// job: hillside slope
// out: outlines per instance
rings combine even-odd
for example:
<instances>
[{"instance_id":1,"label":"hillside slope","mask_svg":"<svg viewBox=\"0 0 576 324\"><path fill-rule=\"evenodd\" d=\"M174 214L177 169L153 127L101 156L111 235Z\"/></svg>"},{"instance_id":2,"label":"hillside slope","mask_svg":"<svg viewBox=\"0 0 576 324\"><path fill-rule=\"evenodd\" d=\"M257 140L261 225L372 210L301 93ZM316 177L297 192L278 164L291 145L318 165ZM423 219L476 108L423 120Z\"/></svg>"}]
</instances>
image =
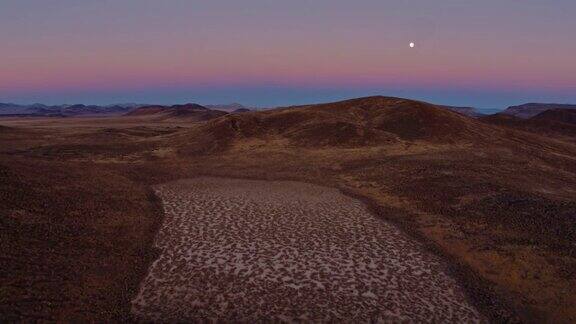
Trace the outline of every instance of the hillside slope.
<instances>
[{"instance_id":1,"label":"hillside slope","mask_svg":"<svg viewBox=\"0 0 576 324\"><path fill-rule=\"evenodd\" d=\"M576 109L551 109L553 110L548 110L541 113L532 118L532 120L548 121L576 125Z\"/></svg>"},{"instance_id":2,"label":"hillside slope","mask_svg":"<svg viewBox=\"0 0 576 324\"><path fill-rule=\"evenodd\" d=\"M481 121L486 123L529 132L557 137L576 137L576 110L570 109L553 109L551 110L547 110L533 117L526 119L501 113L480 118Z\"/></svg>"},{"instance_id":3,"label":"hillside slope","mask_svg":"<svg viewBox=\"0 0 576 324\"><path fill-rule=\"evenodd\" d=\"M362 98L331 103L282 108L266 111L229 115L213 120L202 126L200 132L223 143L242 138L284 138L294 145L309 147L336 146L346 147L363 146L373 146L404 141L426 141L436 143L451 143L475 141L492 135L496 131L489 126L464 115L428 103L398 98L378 96Z\"/></svg>"}]
</instances>

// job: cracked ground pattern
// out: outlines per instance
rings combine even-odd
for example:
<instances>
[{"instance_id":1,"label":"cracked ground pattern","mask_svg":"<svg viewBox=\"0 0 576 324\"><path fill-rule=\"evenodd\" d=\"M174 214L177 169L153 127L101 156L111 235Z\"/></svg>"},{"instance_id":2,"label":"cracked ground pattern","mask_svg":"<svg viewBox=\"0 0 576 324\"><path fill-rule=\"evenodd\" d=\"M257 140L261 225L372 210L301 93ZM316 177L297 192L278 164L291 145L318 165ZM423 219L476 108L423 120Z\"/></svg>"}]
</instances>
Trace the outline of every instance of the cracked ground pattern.
<instances>
[{"instance_id":1,"label":"cracked ground pattern","mask_svg":"<svg viewBox=\"0 0 576 324\"><path fill-rule=\"evenodd\" d=\"M159 257L151 266L132 305L133 315L141 321L170 322L202 321L245 322L324 322L328 321L361 322L484 322L483 317L468 301L461 286L447 274L446 264L392 225L374 216L361 201L345 196L336 189L289 181L261 181L205 177L168 183L155 187L156 192L162 200L166 217L155 242L160 251Z\"/></svg>"}]
</instances>

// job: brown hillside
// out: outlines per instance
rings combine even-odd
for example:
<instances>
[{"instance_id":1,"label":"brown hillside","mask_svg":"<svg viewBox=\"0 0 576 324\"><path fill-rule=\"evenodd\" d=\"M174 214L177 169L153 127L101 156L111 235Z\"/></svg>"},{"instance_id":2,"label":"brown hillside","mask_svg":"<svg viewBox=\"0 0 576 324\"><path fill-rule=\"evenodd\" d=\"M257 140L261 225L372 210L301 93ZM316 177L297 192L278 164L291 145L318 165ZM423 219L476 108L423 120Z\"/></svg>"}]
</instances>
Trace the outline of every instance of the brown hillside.
<instances>
[{"instance_id":1,"label":"brown hillside","mask_svg":"<svg viewBox=\"0 0 576 324\"><path fill-rule=\"evenodd\" d=\"M252 112L239 115L228 115L210 122L204 126L204 132L222 141L245 137L255 137L264 138L272 136L289 139L293 144L308 146L343 146L378 145L391 142L420 140L441 143L451 143L478 140L494 132L491 127L455 112L427 103L405 99L377 96L331 103L283 108L262 112Z\"/></svg>"},{"instance_id":2,"label":"brown hillside","mask_svg":"<svg viewBox=\"0 0 576 324\"><path fill-rule=\"evenodd\" d=\"M483 117L480 120L488 124L502 126L509 128L541 134L555 136L573 137L576 136L576 110L566 109L555 109L551 110L548 110L528 119L524 119L515 116L503 114L499 114Z\"/></svg>"},{"instance_id":3,"label":"brown hillside","mask_svg":"<svg viewBox=\"0 0 576 324\"><path fill-rule=\"evenodd\" d=\"M525 120L519 117L501 113L480 117L479 120L483 122L488 124L509 127L521 127L525 124Z\"/></svg>"},{"instance_id":4,"label":"brown hillside","mask_svg":"<svg viewBox=\"0 0 576 324\"><path fill-rule=\"evenodd\" d=\"M543 112L532 118L532 120L547 121L551 121L563 123L576 125L576 109L553 109L549 110Z\"/></svg>"}]
</instances>

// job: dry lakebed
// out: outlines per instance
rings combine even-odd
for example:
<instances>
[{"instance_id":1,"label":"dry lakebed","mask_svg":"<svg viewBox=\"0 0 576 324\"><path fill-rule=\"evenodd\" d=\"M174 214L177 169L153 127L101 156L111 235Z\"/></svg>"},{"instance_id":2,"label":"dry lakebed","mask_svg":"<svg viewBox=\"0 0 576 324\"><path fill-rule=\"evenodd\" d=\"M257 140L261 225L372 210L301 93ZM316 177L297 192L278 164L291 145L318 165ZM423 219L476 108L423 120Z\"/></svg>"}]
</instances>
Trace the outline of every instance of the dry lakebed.
<instances>
[{"instance_id":1,"label":"dry lakebed","mask_svg":"<svg viewBox=\"0 0 576 324\"><path fill-rule=\"evenodd\" d=\"M372 214L363 202L346 196L336 189L292 181L262 181L203 177L162 184L154 188L162 201L166 217L154 244L160 251L158 258L151 266L132 304L132 311L137 320L157 322L214 321L252 322L256 321L305 322L343 321L348 322L485 322L484 318L468 300L462 287L448 273L446 263L396 227Z\"/></svg>"}]
</instances>

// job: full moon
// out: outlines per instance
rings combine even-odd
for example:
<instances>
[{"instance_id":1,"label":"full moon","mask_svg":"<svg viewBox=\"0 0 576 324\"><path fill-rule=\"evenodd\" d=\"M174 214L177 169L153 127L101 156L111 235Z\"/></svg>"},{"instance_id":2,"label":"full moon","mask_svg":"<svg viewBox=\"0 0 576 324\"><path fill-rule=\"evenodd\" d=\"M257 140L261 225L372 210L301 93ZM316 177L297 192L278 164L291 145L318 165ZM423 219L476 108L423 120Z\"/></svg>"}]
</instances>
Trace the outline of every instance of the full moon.
<instances>
[{"instance_id":1,"label":"full moon","mask_svg":"<svg viewBox=\"0 0 576 324\"><path fill-rule=\"evenodd\" d=\"M415 47L415 43L414 42L410 42L409 46L411 47L409 48L414 48Z\"/></svg>"}]
</instances>

